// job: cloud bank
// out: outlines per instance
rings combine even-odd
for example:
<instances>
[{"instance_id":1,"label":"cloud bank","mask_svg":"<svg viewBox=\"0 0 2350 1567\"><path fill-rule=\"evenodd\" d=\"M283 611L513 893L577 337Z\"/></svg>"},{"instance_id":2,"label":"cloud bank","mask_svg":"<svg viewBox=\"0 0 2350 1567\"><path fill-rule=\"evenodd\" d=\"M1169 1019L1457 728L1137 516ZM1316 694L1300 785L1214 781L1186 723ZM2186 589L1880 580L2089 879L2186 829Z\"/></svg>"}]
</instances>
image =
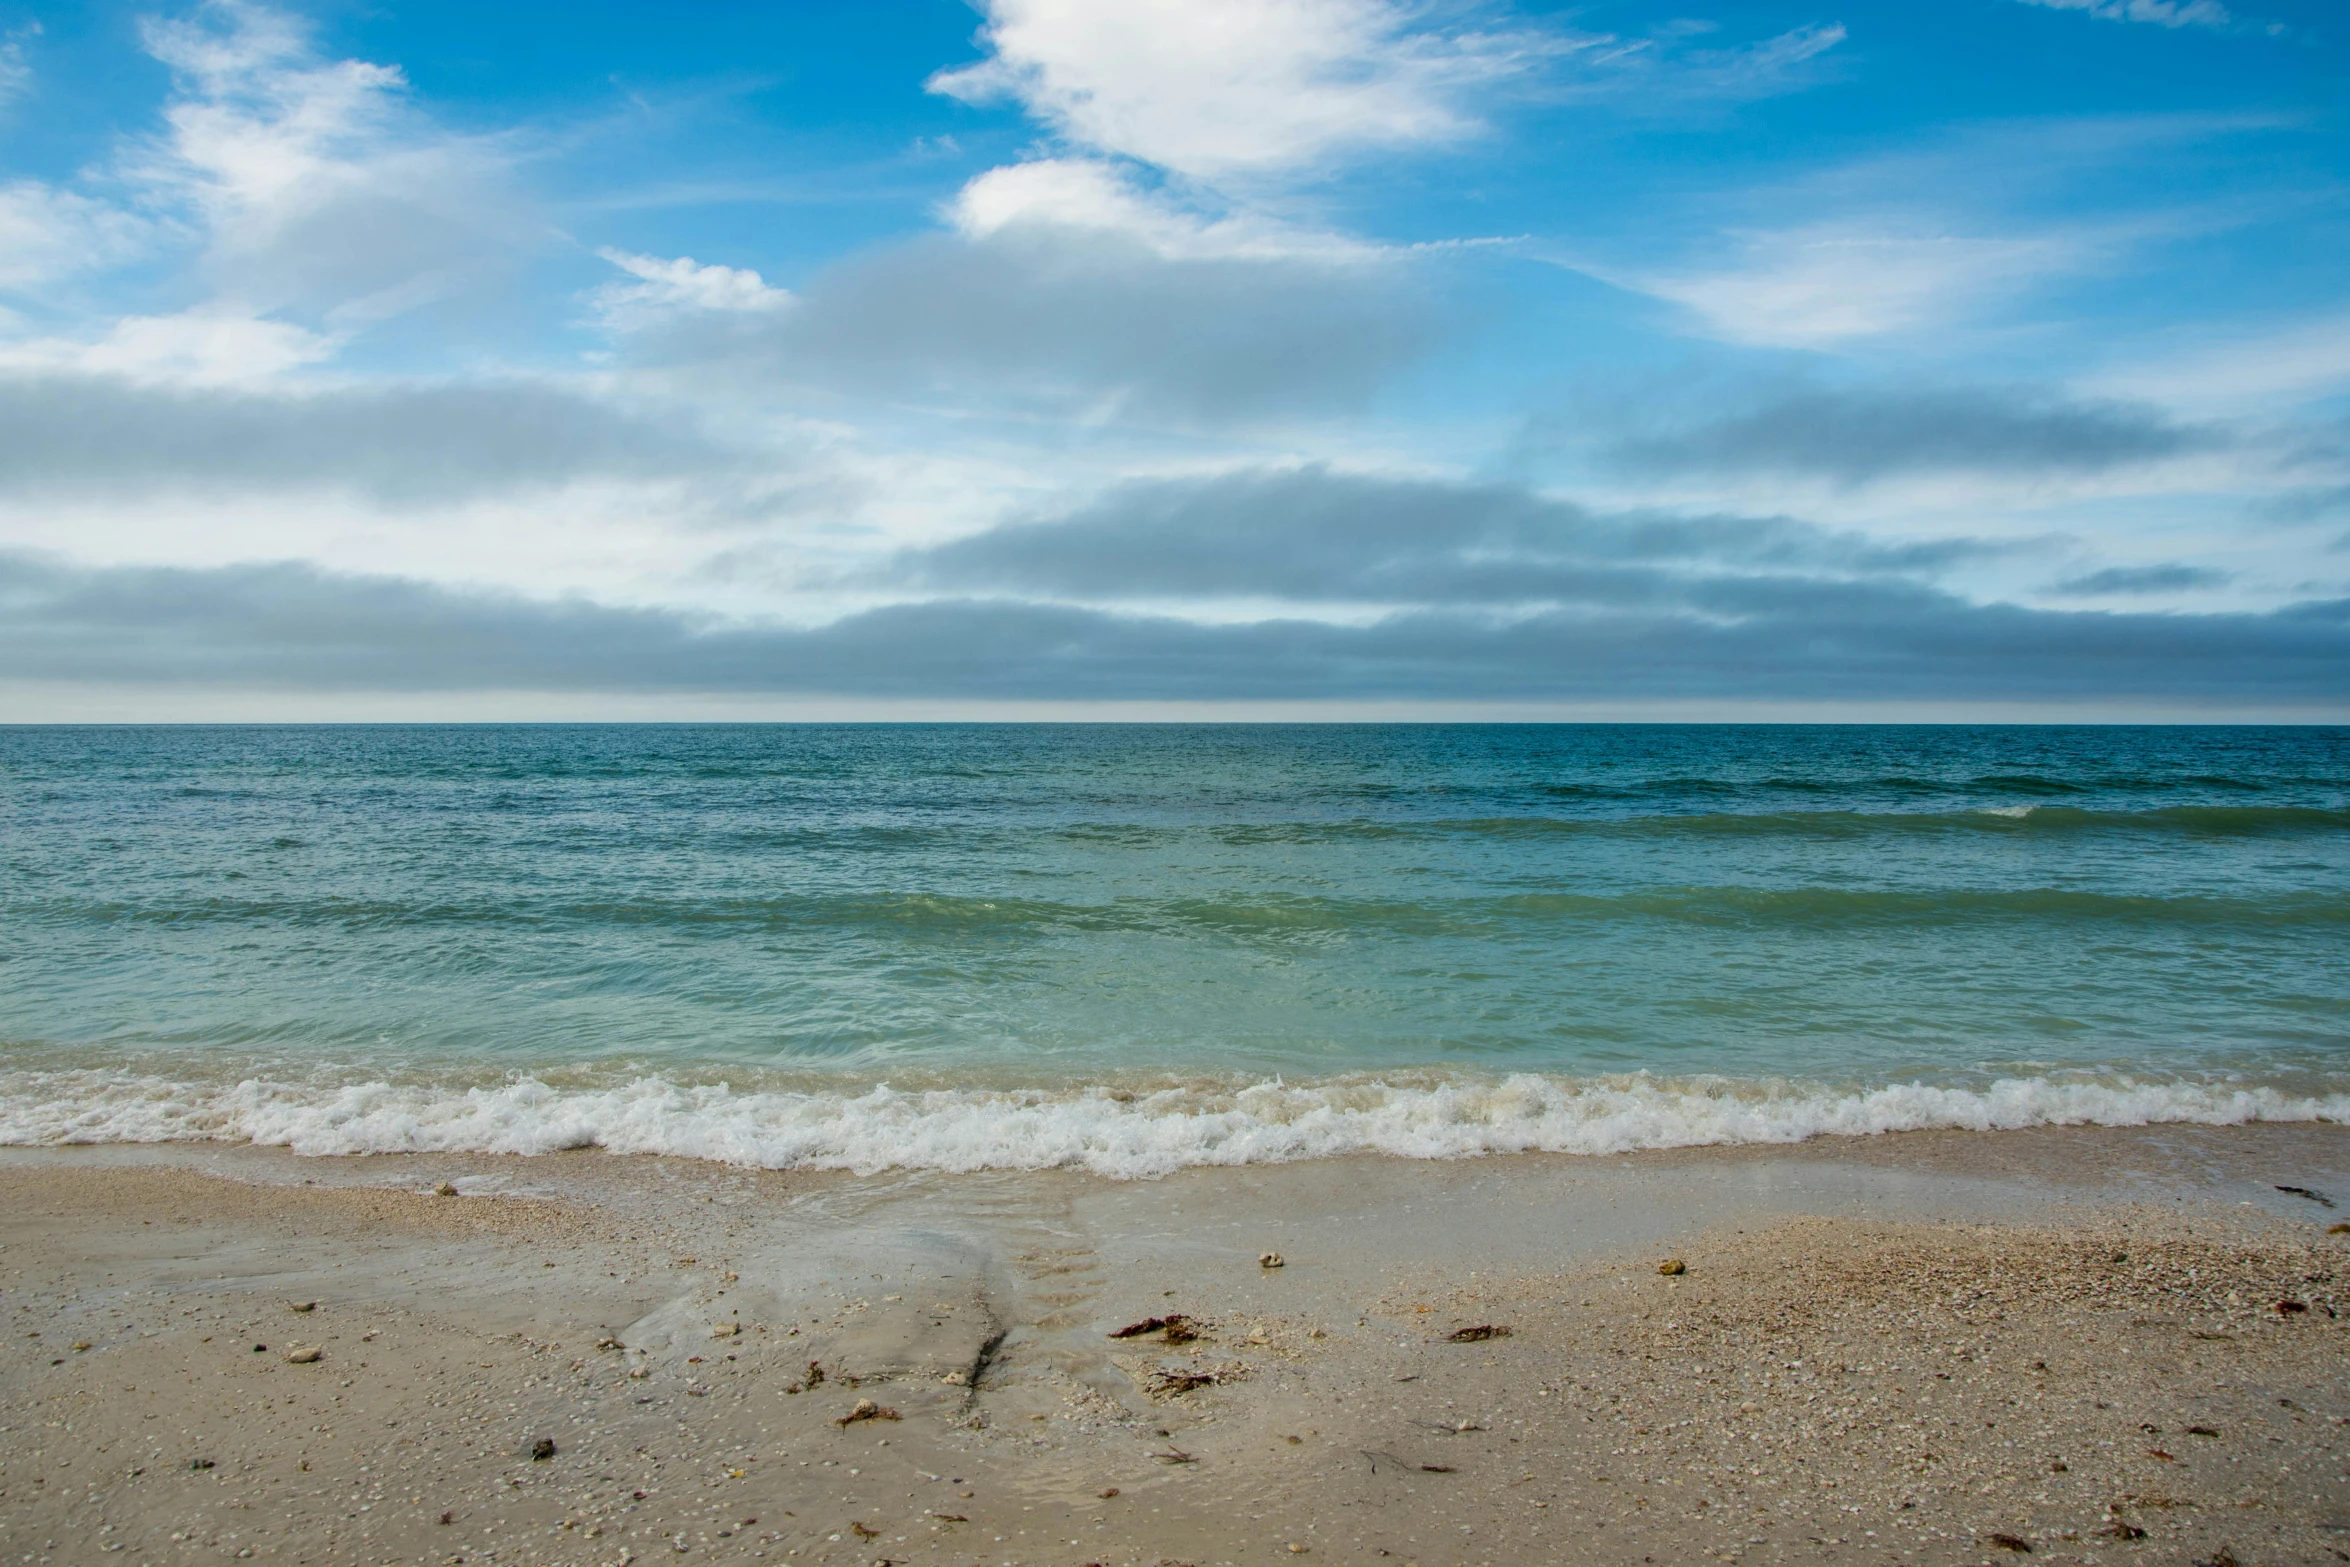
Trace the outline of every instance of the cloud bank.
<instances>
[{"instance_id":1,"label":"cloud bank","mask_svg":"<svg viewBox=\"0 0 2350 1567\"><path fill-rule=\"evenodd\" d=\"M307 691L551 691L834 694L841 696L1229 701L1400 698L1466 701L1695 697L1918 701L2130 698L2342 707L2350 698L2350 600L2319 601L2264 614L2149 615L1977 606L1907 581L1778 584L1502 616L1454 606L1407 610L1353 625L1281 617L1224 623L1001 599L953 598L894 604L809 628L729 624L672 612L460 592L397 579L340 577L299 565L217 568L86 568L18 555L0 558L0 663L19 679L175 688L217 686Z\"/></svg>"}]
</instances>

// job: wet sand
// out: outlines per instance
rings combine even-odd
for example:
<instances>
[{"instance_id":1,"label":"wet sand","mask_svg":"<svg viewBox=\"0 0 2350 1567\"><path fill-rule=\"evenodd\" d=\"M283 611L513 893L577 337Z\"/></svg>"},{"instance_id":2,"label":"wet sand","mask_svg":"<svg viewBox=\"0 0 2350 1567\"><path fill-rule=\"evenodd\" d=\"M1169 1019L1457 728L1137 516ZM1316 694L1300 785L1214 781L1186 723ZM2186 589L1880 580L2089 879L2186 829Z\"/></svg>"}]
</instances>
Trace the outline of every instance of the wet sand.
<instances>
[{"instance_id":1,"label":"wet sand","mask_svg":"<svg viewBox=\"0 0 2350 1567\"><path fill-rule=\"evenodd\" d=\"M1597 1160L1525 1156L1441 1164L1362 1158L1115 1183L1084 1175L779 1174L585 1152L530 1160L412 1156L323 1161L223 1147L18 1150L0 1156L0 1536L9 1562L881 1563L1625 1562L2350 1562L2350 1234L2350 1129L2304 1126L1929 1134Z\"/></svg>"}]
</instances>

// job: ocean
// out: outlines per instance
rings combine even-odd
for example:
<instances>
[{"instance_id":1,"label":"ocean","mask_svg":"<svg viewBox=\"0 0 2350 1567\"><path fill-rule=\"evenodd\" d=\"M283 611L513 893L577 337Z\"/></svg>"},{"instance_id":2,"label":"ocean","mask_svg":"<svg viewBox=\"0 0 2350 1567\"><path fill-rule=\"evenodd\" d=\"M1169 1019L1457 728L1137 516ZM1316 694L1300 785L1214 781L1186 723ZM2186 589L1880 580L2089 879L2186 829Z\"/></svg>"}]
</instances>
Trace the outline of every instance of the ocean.
<instances>
[{"instance_id":1,"label":"ocean","mask_svg":"<svg viewBox=\"0 0 2350 1567\"><path fill-rule=\"evenodd\" d=\"M789 1168L1086 1168L1114 1176L1368 1151L1410 1157L1630 1149L2058 1122L2350 1120L2350 730L2338 728L1347 725L472 725L0 728L0 1144L244 1140L313 1154L609 1148Z\"/></svg>"}]
</instances>

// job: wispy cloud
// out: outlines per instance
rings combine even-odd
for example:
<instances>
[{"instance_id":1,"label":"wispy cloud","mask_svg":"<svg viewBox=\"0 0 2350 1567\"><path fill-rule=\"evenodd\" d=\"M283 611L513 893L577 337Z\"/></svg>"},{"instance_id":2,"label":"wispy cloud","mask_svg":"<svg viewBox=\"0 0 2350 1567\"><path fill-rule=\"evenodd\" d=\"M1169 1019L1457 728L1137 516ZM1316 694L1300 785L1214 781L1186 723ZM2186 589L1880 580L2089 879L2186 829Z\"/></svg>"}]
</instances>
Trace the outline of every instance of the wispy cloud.
<instances>
[{"instance_id":1,"label":"wispy cloud","mask_svg":"<svg viewBox=\"0 0 2350 1567\"><path fill-rule=\"evenodd\" d=\"M112 204L35 180L19 180L0 186L0 290L20 294L39 291L51 284L111 268L137 256L156 238L155 227L147 218Z\"/></svg>"},{"instance_id":2,"label":"wispy cloud","mask_svg":"<svg viewBox=\"0 0 2350 1567\"><path fill-rule=\"evenodd\" d=\"M2225 28L2236 20L2219 0L2020 0L2024 3L2052 9L2083 12L2102 20L2140 22L2174 29L2188 27Z\"/></svg>"},{"instance_id":3,"label":"wispy cloud","mask_svg":"<svg viewBox=\"0 0 2350 1567\"><path fill-rule=\"evenodd\" d=\"M1683 306L1703 332L1728 341L1758 346L1827 349L1864 339L1945 328L1967 314L2047 279L2081 269L2091 252L2082 241L2060 234L1983 234L1937 228L1915 220L1835 221L1786 230L1733 235L1735 254L1723 264L1684 271L1593 271L1607 279Z\"/></svg>"},{"instance_id":4,"label":"wispy cloud","mask_svg":"<svg viewBox=\"0 0 2350 1567\"><path fill-rule=\"evenodd\" d=\"M31 87L34 75L26 44L28 39L39 37L43 30L38 22L33 22L0 38L0 107L4 107L22 97Z\"/></svg>"},{"instance_id":5,"label":"wispy cloud","mask_svg":"<svg viewBox=\"0 0 2350 1567\"><path fill-rule=\"evenodd\" d=\"M2119 395L2157 399L2178 406L2233 410L2288 405L2350 388L2350 310L2335 308L2281 324L2273 321L2246 324L2232 331L2209 325L2192 334L2201 340L2179 344L2167 355L2118 364L2085 378L2100 389Z\"/></svg>"}]
</instances>

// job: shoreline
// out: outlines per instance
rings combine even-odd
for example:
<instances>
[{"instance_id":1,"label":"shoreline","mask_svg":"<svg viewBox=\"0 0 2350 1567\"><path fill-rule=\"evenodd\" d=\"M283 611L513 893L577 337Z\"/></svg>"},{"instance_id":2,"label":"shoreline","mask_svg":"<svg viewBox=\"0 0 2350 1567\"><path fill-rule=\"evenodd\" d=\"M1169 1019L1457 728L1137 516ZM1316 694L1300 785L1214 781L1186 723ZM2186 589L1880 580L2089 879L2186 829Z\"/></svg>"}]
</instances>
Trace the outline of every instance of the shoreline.
<instances>
[{"instance_id":1,"label":"shoreline","mask_svg":"<svg viewBox=\"0 0 2350 1567\"><path fill-rule=\"evenodd\" d=\"M2343 1215L2281 1185L2350 1202L2350 1129L2303 1125L1954 1132L1618 1155L1419 1161L1362 1155L1116 1181L1079 1171L843 1175L595 1153L304 1158L269 1149L141 1145L0 1151L0 1271L13 1332L0 1359L0 1541L37 1561L645 1561L1249 1563L1307 1556L1438 1563L2015 1560L2001 1534L2051 1561L2323 1561L2350 1547L2342 1420L2350 1417L2350 1238L2325 1234ZM1107 1334L1173 1312L1199 1336ZM855 1420L860 1398L900 1416Z\"/></svg>"}]
</instances>

